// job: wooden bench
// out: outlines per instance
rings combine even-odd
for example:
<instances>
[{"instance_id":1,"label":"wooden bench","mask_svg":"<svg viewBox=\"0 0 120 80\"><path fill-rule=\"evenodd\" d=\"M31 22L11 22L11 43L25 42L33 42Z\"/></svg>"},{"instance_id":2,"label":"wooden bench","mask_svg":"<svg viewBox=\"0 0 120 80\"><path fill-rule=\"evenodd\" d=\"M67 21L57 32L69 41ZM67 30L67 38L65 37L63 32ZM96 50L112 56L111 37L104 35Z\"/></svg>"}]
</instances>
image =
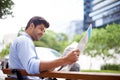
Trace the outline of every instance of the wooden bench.
<instances>
[{"instance_id":1,"label":"wooden bench","mask_svg":"<svg viewBox=\"0 0 120 80\"><path fill-rule=\"evenodd\" d=\"M63 78L67 79L82 80L120 80L120 74L105 73L95 73L81 72L67 72L59 71L47 72L43 72L39 74L29 74L24 70L18 70L16 71L20 72L21 76L37 76L42 77L46 78L44 77L57 78ZM14 70L10 69L2 69L3 73L8 75L12 74L16 74L14 72ZM11 77L6 77L5 80L19 80L21 79L9 78Z\"/></svg>"}]
</instances>

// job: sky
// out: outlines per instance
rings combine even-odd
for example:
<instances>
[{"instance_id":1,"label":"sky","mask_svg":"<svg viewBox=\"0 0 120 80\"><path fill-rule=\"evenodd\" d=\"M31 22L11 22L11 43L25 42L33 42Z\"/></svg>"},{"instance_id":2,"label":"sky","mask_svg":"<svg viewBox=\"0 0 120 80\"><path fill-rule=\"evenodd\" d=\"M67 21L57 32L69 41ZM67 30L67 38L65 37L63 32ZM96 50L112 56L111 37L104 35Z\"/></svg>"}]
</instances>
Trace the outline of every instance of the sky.
<instances>
[{"instance_id":1,"label":"sky","mask_svg":"<svg viewBox=\"0 0 120 80\"><path fill-rule=\"evenodd\" d=\"M9 16L8 15L6 19L0 19L0 25L1 29L0 30L0 42L3 38L3 36L7 34L18 33L18 31L19 31L21 27L25 27L29 19L34 16L41 16L45 18L50 24L50 28L48 29L54 30L56 32L62 32L62 29L66 29L63 27L65 27L64 25L68 24L70 21L75 20L83 20L83 0L12 0L15 4L12 9L13 13L13 15L14 17Z\"/></svg>"}]
</instances>

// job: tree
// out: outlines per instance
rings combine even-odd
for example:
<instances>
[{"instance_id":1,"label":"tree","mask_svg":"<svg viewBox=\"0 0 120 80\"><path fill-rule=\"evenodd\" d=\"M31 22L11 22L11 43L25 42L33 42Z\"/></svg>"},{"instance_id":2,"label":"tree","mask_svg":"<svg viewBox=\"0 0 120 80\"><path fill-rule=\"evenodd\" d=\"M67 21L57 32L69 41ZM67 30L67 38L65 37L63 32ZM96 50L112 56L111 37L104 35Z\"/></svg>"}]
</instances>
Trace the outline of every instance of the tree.
<instances>
[{"instance_id":1,"label":"tree","mask_svg":"<svg viewBox=\"0 0 120 80\"><path fill-rule=\"evenodd\" d=\"M9 52L10 44L8 44L5 48L4 47L0 53L0 58L2 58L7 55L9 54Z\"/></svg>"},{"instance_id":2,"label":"tree","mask_svg":"<svg viewBox=\"0 0 120 80\"><path fill-rule=\"evenodd\" d=\"M12 15L12 10L11 12L12 7L14 4L12 0L0 0L0 18L6 18L7 15Z\"/></svg>"},{"instance_id":3,"label":"tree","mask_svg":"<svg viewBox=\"0 0 120 80\"><path fill-rule=\"evenodd\" d=\"M21 36L19 35L23 34L21 33L25 31L25 27L21 27L21 28L18 32L17 36Z\"/></svg>"},{"instance_id":4,"label":"tree","mask_svg":"<svg viewBox=\"0 0 120 80\"><path fill-rule=\"evenodd\" d=\"M120 29L120 24L110 24L112 25L108 25L104 28L99 29L95 29L92 31L92 35L89 41L85 50L85 54L86 54L92 57L101 56L104 61L104 62L108 63L106 61L112 58L115 58L115 54L120 54L120 44L119 40L120 42L120 36L119 38L120 34L120 31L119 33ZM112 49L114 50L112 54L110 51Z\"/></svg>"},{"instance_id":5,"label":"tree","mask_svg":"<svg viewBox=\"0 0 120 80\"><path fill-rule=\"evenodd\" d=\"M40 40L41 41L37 41L33 42L35 43L35 46L42 47L48 47L56 50L60 52L64 52L63 51L66 46L67 44L68 46L68 37L63 33L55 33L55 32L51 30L47 30L45 34L44 34Z\"/></svg>"},{"instance_id":6,"label":"tree","mask_svg":"<svg viewBox=\"0 0 120 80\"><path fill-rule=\"evenodd\" d=\"M108 60L113 58L114 59L116 58L116 54L120 54L120 41L119 43L120 39L120 24L110 24L112 25L108 25L104 28L97 28L92 30L92 33L90 38L86 46L86 49L84 50L84 54L90 56L91 58L91 59L98 56L102 58L105 63L107 64L107 61L110 61ZM75 35L73 39L73 41L75 41L79 42L81 38L84 34L86 32L84 32L80 35ZM113 50L111 53L110 50Z\"/></svg>"}]
</instances>

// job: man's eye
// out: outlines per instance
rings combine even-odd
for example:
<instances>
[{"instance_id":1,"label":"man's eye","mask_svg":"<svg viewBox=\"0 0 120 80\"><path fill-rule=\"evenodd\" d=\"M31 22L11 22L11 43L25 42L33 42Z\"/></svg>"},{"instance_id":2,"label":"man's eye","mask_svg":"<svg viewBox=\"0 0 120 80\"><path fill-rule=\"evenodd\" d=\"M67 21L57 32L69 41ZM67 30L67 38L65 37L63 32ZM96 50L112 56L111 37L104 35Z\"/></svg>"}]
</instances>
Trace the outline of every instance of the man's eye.
<instances>
[{"instance_id":1,"label":"man's eye","mask_svg":"<svg viewBox=\"0 0 120 80\"><path fill-rule=\"evenodd\" d=\"M45 32L44 28L43 30L42 28L41 31Z\"/></svg>"}]
</instances>

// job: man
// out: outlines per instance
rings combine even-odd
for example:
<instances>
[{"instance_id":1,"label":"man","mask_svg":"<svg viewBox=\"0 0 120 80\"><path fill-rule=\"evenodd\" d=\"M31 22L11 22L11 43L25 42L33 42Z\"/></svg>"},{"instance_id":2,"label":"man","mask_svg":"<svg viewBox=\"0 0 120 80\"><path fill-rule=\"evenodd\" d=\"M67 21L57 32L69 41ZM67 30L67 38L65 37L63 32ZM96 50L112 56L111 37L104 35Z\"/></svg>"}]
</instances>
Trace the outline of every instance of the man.
<instances>
[{"instance_id":1,"label":"man","mask_svg":"<svg viewBox=\"0 0 120 80\"><path fill-rule=\"evenodd\" d=\"M49 26L49 24L44 18L37 16L33 17L32 17L27 24L26 29L25 27L25 32L22 33L19 37L15 39L11 45L10 49L9 64L9 68L14 69L23 69L27 71L27 72L31 74L35 74L39 73L43 71L48 71L53 70L57 67L62 66L67 64L71 64L77 61L80 53L81 52L77 49L72 51L67 55L58 59L50 61L42 61L38 58L33 41L37 41L42 37L45 32L46 28L50 27ZM35 80L40 78L37 77L33 77L25 76L24 78L30 79L34 79Z\"/></svg>"}]
</instances>

